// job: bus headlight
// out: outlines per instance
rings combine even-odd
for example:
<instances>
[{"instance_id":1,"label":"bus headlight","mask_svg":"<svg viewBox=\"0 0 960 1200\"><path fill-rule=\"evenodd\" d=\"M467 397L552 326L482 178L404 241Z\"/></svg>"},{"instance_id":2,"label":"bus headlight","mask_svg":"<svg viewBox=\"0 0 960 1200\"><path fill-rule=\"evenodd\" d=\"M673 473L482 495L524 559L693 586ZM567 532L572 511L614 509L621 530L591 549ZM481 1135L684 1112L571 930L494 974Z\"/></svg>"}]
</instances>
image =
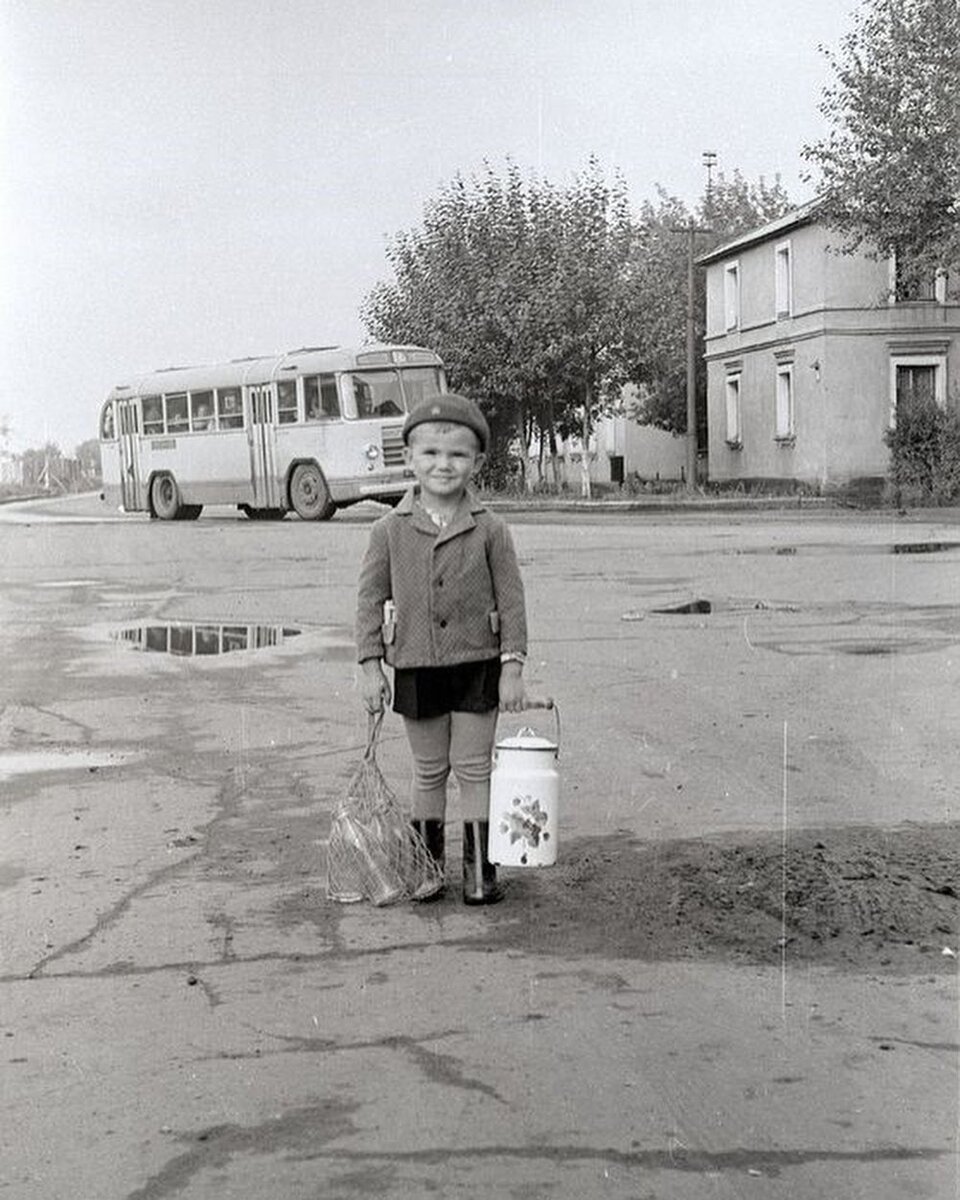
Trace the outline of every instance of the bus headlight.
<instances>
[{"instance_id":1,"label":"bus headlight","mask_svg":"<svg viewBox=\"0 0 960 1200\"><path fill-rule=\"evenodd\" d=\"M367 445L365 452L367 458L373 460L379 457L380 452L379 447L372 443Z\"/></svg>"}]
</instances>

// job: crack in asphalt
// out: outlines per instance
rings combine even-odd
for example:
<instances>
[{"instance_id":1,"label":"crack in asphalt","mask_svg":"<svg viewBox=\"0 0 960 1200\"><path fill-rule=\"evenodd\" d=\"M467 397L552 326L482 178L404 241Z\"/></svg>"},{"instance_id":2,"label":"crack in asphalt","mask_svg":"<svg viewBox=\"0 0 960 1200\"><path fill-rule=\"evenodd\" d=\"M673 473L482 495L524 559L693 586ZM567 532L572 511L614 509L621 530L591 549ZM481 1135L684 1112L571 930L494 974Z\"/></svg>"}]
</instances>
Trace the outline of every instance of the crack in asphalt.
<instances>
[{"instance_id":1,"label":"crack in asphalt","mask_svg":"<svg viewBox=\"0 0 960 1200\"><path fill-rule=\"evenodd\" d=\"M288 1161L362 1164L413 1164L433 1167L479 1160L544 1162L565 1166L581 1163L600 1162L633 1171L666 1171L702 1174L736 1173L778 1178L785 1169L816 1164L871 1163L920 1161L931 1162L953 1155L952 1148L892 1146L861 1150L735 1148L714 1152L675 1147L625 1151L610 1147L555 1145L520 1146L499 1144L463 1147L431 1147L402 1151L316 1149L317 1140L324 1143L358 1132L350 1117L362 1106L331 1101L297 1108L257 1126L219 1125L180 1137L193 1143L187 1151L175 1157L141 1187L128 1194L125 1200L161 1200L184 1190L199 1171L224 1170L235 1157L284 1153Z\"/></svg>"},{"instance_id":2,"label":"crack in asphalt","mask_svg":"<svg viewBox=\"0 0 960 1200\"><path fill-rule=\"evenodd\" d=\"M117 924L129 910L135 901L161 883L182 873L203 856L203 840L198 845L198 853L166 865L151 873L141 882L126 892L99 916L85 934L60 946L39 960L24 977L13 976L14 979L36 979L46 974L51 964L81 952L106 930ZM245 781L239 784L232 770L219 785L216 801L217 814L203 829L208 834L213 824L230 813L246 790ZM95 978L101 975L100 971L80 974ZM12 977L0 975L0 982L10 982ZM105 974L116 973L107 968Z\"/></svg>"},{"instance_id":3,"label":"crack in asphalt","mask_svg":"<svg viewBox=\"0 0 960 1200\"><path fill-rule=\"evenodd\" d=\"M756 1150L745 1147L716 1152L682 1148L622 1151L611 1147L490 1145L481 1147L446 1148L438 1147L407 1151L366 1151L332 1150L301 1156L313 1160L336 1160L360 1162L383 1161L421 1163L439 1165L453 1161L510 1158L530 1161L545 1160L563 1165L583 1161L600 1161L631 1169L710 1173L733 1171L777 1177L783 1169L817 1163L856 1163L932 1161L955 1155L954 1148L893 1146L862 1150L830 1150L825 1148Z\"/></svg>"},{"instance_id":4,"label":"crack in asphalt","mask_svg":"<svg viewBox=\"0 0 960 1200\"><path fill-rule=\"evenodd\" d=\"M219 1053L205 1056L197 1061L250 1060L263 1060L273 1055L300 1054L329 1054L382 1049L405 1052L428 1082L482 1093L503 1104L509 1103L493 1086L464 1073L462 1060L455 1056L430 1050L426 1044L447 1038L467 1035L467 1030L453 1028L429 1033L418 1037L407 1035L388 1035L378 1038L345 1042L330 1038L287 1035L261 1030L256 1031L259 1035L281 1042L282 1046L277 1049Z\"/></svg>"},{"instance_id":5,"label":"crack in asphalt","mask_svg":"<svg viewBox=\"0 0 960 1200\"><path fill-rule=\"evenodd\" d=\"M8 982L26 979L36 979L45 975L49 966L62 959L78 953L87 947L103 932L119 922L137 899L159 883L181 872L196 856L192 856L183 861L165 866L147 877L144 881L128 891L113 905L97 918L91 928L82 936L62 945L43 957L23 976L0 976L0 982ZM75 974L96 977L100 972L78 972Z\"/></svg>"},{"instance_id":6,"label":"crack in asphalt","mask_svg":"<svg viewBox=\"0 0 960 1200\"><path fill-rule=\"evenodd\" d=\"M300 966L327 963L332 960L348 962L414 950L435 949L437 942L428 940L397 942L383 946L343 950L333 947L329 950L315 953L270 951L246 957L231 956L212 960L182 960L142 965L133 964L128 961L116 962L91 971L77 970L66 970L53 973L38 973L37 966L26 974L0 974L0 984L11 984L35 981L87 980L147 976L169 972L197 972L201 970L273 962L287 963ZM475 944L467 939L461 938L442 943L445 948L481 949L487 946L487 941L478 938ZM97 931L93 931L80 940L60 949L65 953L68 949L75 950L92 938ZM58 951L37 965L43 967L62 954Z\"/></svg>"},{"instance_id":7,"label":"crack in asphalt","mask_svg":"<svg viewBox=\"0 0 960 1200\"><path fill-rule=\"evenodd\" d=\"M199 1171L223 1169L237 1156L305 1150L315 1147L318 1141L325 1142L357 1132L351 1117L361 1105L328 1100L292 1109L256 1126L222 1125L209 1127L198 1132L178 1135L180 1140L192 1143L189 1149L173 1158L141 1187L128 1194L125 1200L159 1200L182 1192Z\"/></svg>"}]
</instances>

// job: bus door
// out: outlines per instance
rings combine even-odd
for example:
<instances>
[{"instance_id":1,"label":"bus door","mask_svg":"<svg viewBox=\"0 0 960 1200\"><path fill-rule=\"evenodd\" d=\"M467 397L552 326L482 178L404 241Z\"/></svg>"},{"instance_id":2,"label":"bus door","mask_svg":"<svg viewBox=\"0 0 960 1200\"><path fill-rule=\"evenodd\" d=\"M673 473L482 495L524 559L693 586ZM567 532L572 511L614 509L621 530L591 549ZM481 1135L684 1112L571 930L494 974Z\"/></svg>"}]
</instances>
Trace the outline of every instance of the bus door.
<instances>
[{"instance_id":1,"label":"bus door","mask_svg":"<svg viewBox=\"0 0 960 1200\"><path fill-rule=\"evenodd\" d=\"M139 436L140 432L139 402L133 399L118 399L116 403L121 505L126 512L146 509L146 505L140 474Z\"/></svg>"},{"instance_id":2,"label":"bus door","mask_svg":"<svg viewBox=\"0 0 960 1200\"><path fill-rule=\"evenodd\" d=\"M272 385L249 388L250 406L249 438L253 495L253 508L277 508L281 506L276 477L274 422L274 390Z\"/></svg>"}]
</instances>

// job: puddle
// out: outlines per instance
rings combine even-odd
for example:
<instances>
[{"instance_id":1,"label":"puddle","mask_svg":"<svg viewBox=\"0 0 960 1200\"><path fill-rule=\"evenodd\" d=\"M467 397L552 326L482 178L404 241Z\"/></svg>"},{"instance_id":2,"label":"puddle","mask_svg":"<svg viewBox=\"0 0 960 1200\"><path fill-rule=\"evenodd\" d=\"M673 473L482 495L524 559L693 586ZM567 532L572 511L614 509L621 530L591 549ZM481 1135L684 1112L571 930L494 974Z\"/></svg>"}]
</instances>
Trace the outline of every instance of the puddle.
<instances>
[{"instance_id":1,"label":"puddle","mask_svg":"<svg viewBox=\"0 0 960 1200\"><path fill-rule=\"evenodd\" d=\"M275 648L300 635L300 628L278 624L264 624L165 622L152 622L123 627L112 632L113 639L135 650L150 653L159 653L182 657L193 656L212 656L244 651L252 651Z\"/></svg>"},{"instance_id":2,"label":"puddle","mask_svg":"<svg viewBox=\"0 0 960 1200\"><path fill-rule=\"evenodd\" d=\"M40 750L34 751L16 751L0 753L0 780L6 780L18 775L57 771L77 770L98 771L101 767L119 765L131 756L113 751L77 750L60 751Z\"/></svg>"},{"instance_id":3,"label":"puddle","mask_svg":"<svg viewBox=\"0 0 960 1200\"><path fill-rule=\"evenodd\" d=\"M925 541L888 544L884 543L855 545L824 543L802 545L798 546L792 545L743 548L735 550L734 554L747 556L762 555L787 556L806 555L844 555L849 556L872 555L899 555L932 554L960 550L960 541Z\"/></svg>"},{"instance_id":4,"label":"puddle","mask_svg":"<svg viewBox=\"0 0 960 1200\"><path fill-rule=\"evenodd\" d=\"M771 642L752 642L753 645L779 653L795 656L828 655L841 655L867 657L905 655L931 652L946 649L956 644L953 640L923 639L902 639L884 640L854 640L850 639L802 640Z\"/></svg>"},{"instance_id":5,"label":"puddle","mask_svg":"<svg viewBox=\"0 0 960 1200\"><path fill-rule=\"evenodd\" d=\"M934 542L904 543L894 544L891 548L892 554L915 554L936 553L953 550L960 548L960 542L952 541L945 542Z\"/></svg>"},{"instance_id":6,"label":"puddle","mask_svg":"<svg viewBox=\"0 0 960 1200\"><path fill-rule=\"evenodd\" d=\"M651 612L658 614L674 615L711 613L712 609L712 605L709 600L697 599L680 605L661 608L652 609Z\"/></svg>"}]
</instances>

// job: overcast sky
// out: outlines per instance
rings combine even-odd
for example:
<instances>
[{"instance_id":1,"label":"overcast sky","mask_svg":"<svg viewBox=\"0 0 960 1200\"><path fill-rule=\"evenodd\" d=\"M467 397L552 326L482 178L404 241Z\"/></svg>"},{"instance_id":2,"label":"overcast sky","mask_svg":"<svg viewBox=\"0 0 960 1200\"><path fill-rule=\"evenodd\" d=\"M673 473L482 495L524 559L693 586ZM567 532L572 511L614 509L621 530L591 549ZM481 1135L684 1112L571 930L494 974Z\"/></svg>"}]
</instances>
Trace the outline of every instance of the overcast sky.
<instances>
[{"instance_id":1,"label":"overcast sky","mask_svg":"<svg viewBox=\"0 0 960 1200\"><path fill-rule=\"evenodd\" d=\"M798 203L811 193L801 180L800 147L823 132L817 105L830 71L817 45L838 46L857 0L357 0L5 0L0 5L0 208L3 395L0 412L11 424L10 450L55 439L66 452L96 433L97 412L108 389L142 370L364 338L357 310L368 290L388 273L384 250L391 235L419 224L424 202L453 177L512 159L524 172L565 183L596 153L606 172L621 171L637 204L660 186L690 203L703 191L702 151L716 150L722 170L780 179Z\"/></svg>"}]
</instances>

